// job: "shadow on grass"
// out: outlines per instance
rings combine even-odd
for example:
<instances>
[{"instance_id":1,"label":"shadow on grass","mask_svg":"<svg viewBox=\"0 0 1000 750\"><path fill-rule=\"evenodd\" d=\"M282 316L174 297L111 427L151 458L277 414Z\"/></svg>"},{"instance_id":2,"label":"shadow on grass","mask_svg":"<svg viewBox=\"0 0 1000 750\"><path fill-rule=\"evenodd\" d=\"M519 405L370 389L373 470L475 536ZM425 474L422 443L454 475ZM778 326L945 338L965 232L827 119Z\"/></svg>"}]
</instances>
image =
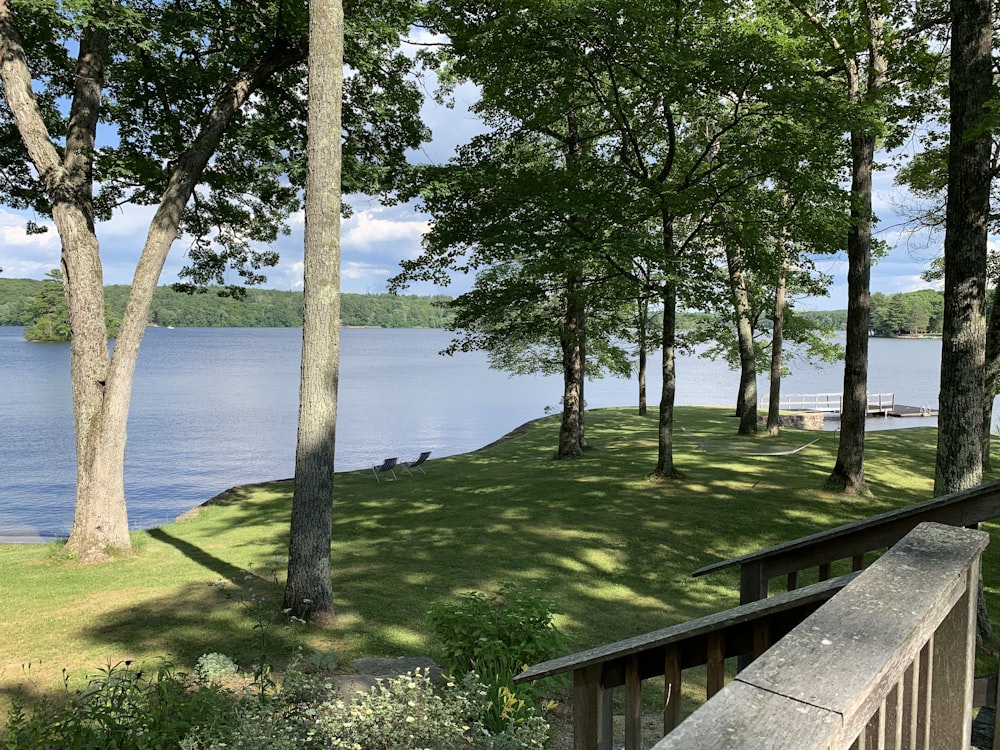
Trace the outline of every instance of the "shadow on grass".
<instances>
[{"instance_id":1,"label":"shadow on grass","mask_svg":"<svg viewBox=\"0 0 1000 750\"><path fill-rule=\"evenodd\" d=\"M227 580L236 581L243 577L245 570L205 551L204 549L167 532L161 526L147 531L147 535L151 538L172 546L193 562L213 572Z\"/></svg>"}]
</instances>

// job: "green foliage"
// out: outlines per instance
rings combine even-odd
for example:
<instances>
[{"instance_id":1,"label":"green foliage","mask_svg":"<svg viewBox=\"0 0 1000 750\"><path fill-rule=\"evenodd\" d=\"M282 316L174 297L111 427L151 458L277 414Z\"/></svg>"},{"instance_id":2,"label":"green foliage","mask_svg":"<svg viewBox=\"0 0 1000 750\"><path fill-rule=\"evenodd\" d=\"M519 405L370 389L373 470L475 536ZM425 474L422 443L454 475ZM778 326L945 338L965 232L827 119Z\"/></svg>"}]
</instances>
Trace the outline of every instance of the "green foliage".
<instances>
[{"instance_id":1,"label":"green foliage","mask_svg":"<svg viewBox=\"0 0 1000 750\"><path fill-rule=\"evenodd\" d=\"M918 335L932 333L941 334L943 325L944 298L942 293L931 290L923 290L914 292L889 295L874 293L871 299L871 328L875 336Z\"/></svg>"},{"instance_id":2,"label":"green foliage","mask_svg":"<svg viewBox=\"0 0 1000 750\"><path fill-rule=\"evenodd\" d=\"M556 656L564 649L564 639L553 623L553 604L537 592L505 582L495 595L488 596L480 592L470 592L461 596L457 602L438 602L430 610L428 615L433 632L444 645L451 674L475 674L487 685L489 702L485 723L493 731L500 731L506 726L524 721L532 712L531 700L538 697L537 689L529 685L514 687L513 677L528 666Z\"/></svg>"},{"instance_id":3,"label":"green foliage","mask_svg":"<svg viewBox=\"0 0 1000 750\"><path fill-rule=\"evenodd\" d=\"M18 701L8 713L6 724L0 736L0 745L9 750L36 750L40 748L59 748L64 750L143 750L178 746L184 736L196 725L217 725L229 716L230 695L217 686L192 681L184 674L175 672L166 663L150 675L134 668L131 662L126 661L104 668L90 680L86 688L62 701L49 700L30 712Z\"/></svg>"},{"instance_id":4,"label":"green foliage","mask_svg":"<svg viewBox=\"0 0 1000 750\"><path fill-rule=\"evenodd\" d=\"M69 341L71 337L67 302L64 295L62 273L57 270L51 270L41 286L30 299L25 311L26 316L32 321L31 325L26 325L24 335L27 340L52 342Z\"/></svg>"},{"instance_id":5,"label":"green foliage","mask_svg":"<svg viewBox=\"0 0 1000 750\"><path fill-rule=\"evenodd\" d=\"M49 342L65 342L71 339L68 307L63 288L63 278L61 270L55 269L48 273L46 278L32 296L25 307L24 314L29 322L25 324L24 336L28 341ZM108 337L113 338L117 333L120 322L119 318L109 315L106 309L105 322Z\"/></svg>"},{"instance_id":6,"label":"green foliage","mask_svg":"<svg viewBox=\"0 0 1000 750\"><path fill-rule=\"evenodd\" d=\"M243 700L235 706L232 715L235 720L197 728L181 743L182 750L221 750L235 747L244 750L282 750L296 748L340 748L344 750L411 750L418 747L439 750L544 750L548 727L537 715L531 715L523 722L499 732L486 731L477 718L483 711L483 687L472 680L436 687L426 672L417 671L381 682L356 700L339 699L329 678L298 673L293 666L285 676L285 685L294 685L294 689L274 694L267 703Z\"/></svg>"},{"instance_id":7,"label":"green foliage","mask_svg":"<svg viewBox=\"0 0 1000 750\"><path fill-rule=\"evenodd\" d=\"M302 325L303 297L302 292L256 289L247 290L244 300L215 294L187 294L162 285L155 292L149 319L151 325L182 327L298 327ZM453 320L453 313L447 306L450 298L442 295L428 296L381 294L348 294L341 296L341 320L347 326L395 328L448 328ZM45 283L54 286L53 282L22 279L0 279L0 325L29 325L35 318L27 311L33 297L41 292ZM123 316L129 290L124 284L104 287L107 315L111 325ZM53 304L65 306L61 286L46 293L53 295Z\"/></svg>"},{"instance_id":8,"label":"green foliage","mask_svg":"<svg viewBox=\"0 0 1000 750\"><path fill-rule=\"evenodd\" d=\"M213 652L200 657L196 665L196 673L200 680L207 682L212 682L221 679L235 676L238 672L238 665L229 657L221 653Z\"/></svg>"}]
</instances>

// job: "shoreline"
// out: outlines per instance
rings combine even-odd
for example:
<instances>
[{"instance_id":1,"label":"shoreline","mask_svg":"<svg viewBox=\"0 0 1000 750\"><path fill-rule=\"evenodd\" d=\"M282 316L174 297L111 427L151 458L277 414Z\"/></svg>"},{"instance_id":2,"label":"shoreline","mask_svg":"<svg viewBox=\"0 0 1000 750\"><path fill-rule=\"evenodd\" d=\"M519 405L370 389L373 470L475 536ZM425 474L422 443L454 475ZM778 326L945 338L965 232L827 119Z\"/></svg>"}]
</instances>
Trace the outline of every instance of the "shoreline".
<instances>
[{"instance_id":1,"label":"shoreline","mask_svg":"<svg viewBox=\"0 0 1000 750\"><path fill-rule=\"evenodd\" d=\"M201 508L224 502L248 488L260 487L293 481L294 477L285 478L235 485L197 504L175 517L172 521L148 528L153 528L197 517ZM30 529L16 529L9 532L0 531L0 545L42 544L65 539L69 534L55 534L47 536ZM467 453L475 453L486 450L524 435L531 426L543 420L559 416L550 414L530 420L511 430L495 440ZM907 429L931 426L922 424L913 424L911 420L886 417L877 417L878 422L888 424L888 420L903 422L897 426L880 428L880 430ZM840 426L815 431L818 432L836 432ZM718 404L710 405L704 404L695 406L706 408L721 408ZM339 473L349 473L366 469L349 469ZM839 422L839 419L827 419L824 423ZM612 408L631 408L629 407L608 407ZM145 530L137 528L131 531Z\"/></svg>"}]
</instances>

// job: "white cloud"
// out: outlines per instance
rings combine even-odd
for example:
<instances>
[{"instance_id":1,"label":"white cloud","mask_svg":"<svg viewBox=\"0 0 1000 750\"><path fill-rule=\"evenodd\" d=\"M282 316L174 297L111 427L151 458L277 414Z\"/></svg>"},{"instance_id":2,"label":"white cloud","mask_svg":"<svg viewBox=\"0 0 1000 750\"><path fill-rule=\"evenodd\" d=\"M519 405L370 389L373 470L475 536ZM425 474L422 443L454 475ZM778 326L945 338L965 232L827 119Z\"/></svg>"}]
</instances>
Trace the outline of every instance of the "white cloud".
<instances>
[{"instance_id":1,"label":"white cloud","mask_svg":"<svg viewBox=\"0 0 1000 750\"><path fill-rule=\"evenodd\" d=\"M60 244L58 234L50 221L38 222L40 225L48 227L48 231L42 234L28 234L25 229L29 216L0 209L0 267L5 278L42 278L51 270L59 266Z\"/></svg>"},{"instance_id":2,"label":"white cloud","mask_svg":"<svg viewBox=\"0 0 1000 750\"><path fill-rule=\"evenodd\" d=\"M157 210L156 206L143 206L127 204L115 210L110 220L98 223L97 230L98 238L107 237L119 238L124 237L131 238L135 245L138 254L144 244L154 215Z\"/></svg>"},{"instance_id":3,"label":"white cloud","mask_svg":"<svg viewBox=\"0 0 1000 750\"><path fill-rule=\"evenodd\" d=\"M409 219L381 218L382 214L387 213L385 208L373 208L359 212L343 223L342 236L344 247L354 249L369 249L379 244L406 241L412 242L415 248L419 247L420 239L429 229L429 221L424 218Z\"/></svg>"},{"instance_id":4,"label":"white cloud","mask_svg":"<svg viewBox=\"0 0 1000 750\"><path fill-rule=\"evenodd\" d=\"M7 211L0 210L0 239L5 250L15 247L20 248L19 252L38 250L48 253L53 250L58 252L60 245L57 232L51 221L35 222L49 230L42 234L28 234L25 228L28 220L27 216Z\"/></svg>"},{"instance_id":5,"label":"white cloud","mask_svg":"<svg viewBox=\"0 0 1000 750\"><path fill-rule=\"evenodd\" d=\"M342 278L357 281L376 279L383 280L388 276L396 272L392 269L358 261L349 261L342 263L341 274Z\"/></svg>"}]
</instances>

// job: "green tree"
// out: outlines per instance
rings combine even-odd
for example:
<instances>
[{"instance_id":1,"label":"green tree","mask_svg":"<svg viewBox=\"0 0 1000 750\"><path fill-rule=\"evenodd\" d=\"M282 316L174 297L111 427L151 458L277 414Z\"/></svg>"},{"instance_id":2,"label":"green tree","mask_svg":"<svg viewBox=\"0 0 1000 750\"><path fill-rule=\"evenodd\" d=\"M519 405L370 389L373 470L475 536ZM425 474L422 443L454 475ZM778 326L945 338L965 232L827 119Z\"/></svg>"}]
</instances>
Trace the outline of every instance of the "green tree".
<instances>
[{"instance_id":1,"label":"green tree","mask_svg":"<svg viewBox=\"0 0 1000 750\"><path fill-rule=\"evenodd\" d=\"M34 294L29 303L26 312L33 322L25 326L24 337L31 341L64 342L70 341L71 337L68 312L63 286L63 279L61 271L54 269L46 274L46 278L38 292Z\"/></svg>"},{"instance_id":2,"label":"green tree","mask_svg":"<svg viewBox=\"0 0 1000 750\"><path fill-rule=\"evenodd\" d=\"M188 251L191 262L185 272L194 286L221 280L230 265L249 283L261 281L260 269L277 261L274 253L251 243L273 241L300 200L306 17L304 5L196 1L184 4L90 0L68 6L47 0L0 0L0 68L5 106L0 111L0 158L6 169L0 200L51 217L60 236L72 338L71 354L77 457L76 515L67 548L82 559L102 559L109 549L130 550L124 480L126 425L136 361L159 275L175 239L185 233L196 238ZM356 30L347 59L353 70L345 127L351 188L376 191L400 169L406 148L416 146L424 132L417 117L420 93L403 75L413 63L398 51L399 30L406 27L406 4L387 1L356 8L352 18ZM140 255L113 356L106 345L100 248L94 222L108 217L115 206L129 202L157 206ZM114 141L101 145L97 136L113 132ZM57 106L68 101L68 116Z\"/></svg>"},{"instance_id":3,"label":"green tree","mask_svg":"<svg viewBox=\"0 0 1000 750\"><path fill-rule=\"evenodd\" d=\"M62 273L59 269L52 269L46 276L39 289L32 297L25 310L25 314L29 322L25 323L24 337L31 341L68 342L72 339ZM120 322L112 313L110 306L106 306L105 325L108 338L115 338Z\"/></svg>"},{"instance_id":4,"label":"green tree","mask_svg":"<svg viewBox=\"0 0 1000 750\"><path fill-rule=\"evenodd\" d=\"M340 230L342 154L341 147L344 52L344 21L342 0L311 0L309 14L309 99L304 271L304 318L299 413L288 567L283 607L299 618L330 619L334 613L330 559L340 345Z\"/></svg>"}]
</instances>

